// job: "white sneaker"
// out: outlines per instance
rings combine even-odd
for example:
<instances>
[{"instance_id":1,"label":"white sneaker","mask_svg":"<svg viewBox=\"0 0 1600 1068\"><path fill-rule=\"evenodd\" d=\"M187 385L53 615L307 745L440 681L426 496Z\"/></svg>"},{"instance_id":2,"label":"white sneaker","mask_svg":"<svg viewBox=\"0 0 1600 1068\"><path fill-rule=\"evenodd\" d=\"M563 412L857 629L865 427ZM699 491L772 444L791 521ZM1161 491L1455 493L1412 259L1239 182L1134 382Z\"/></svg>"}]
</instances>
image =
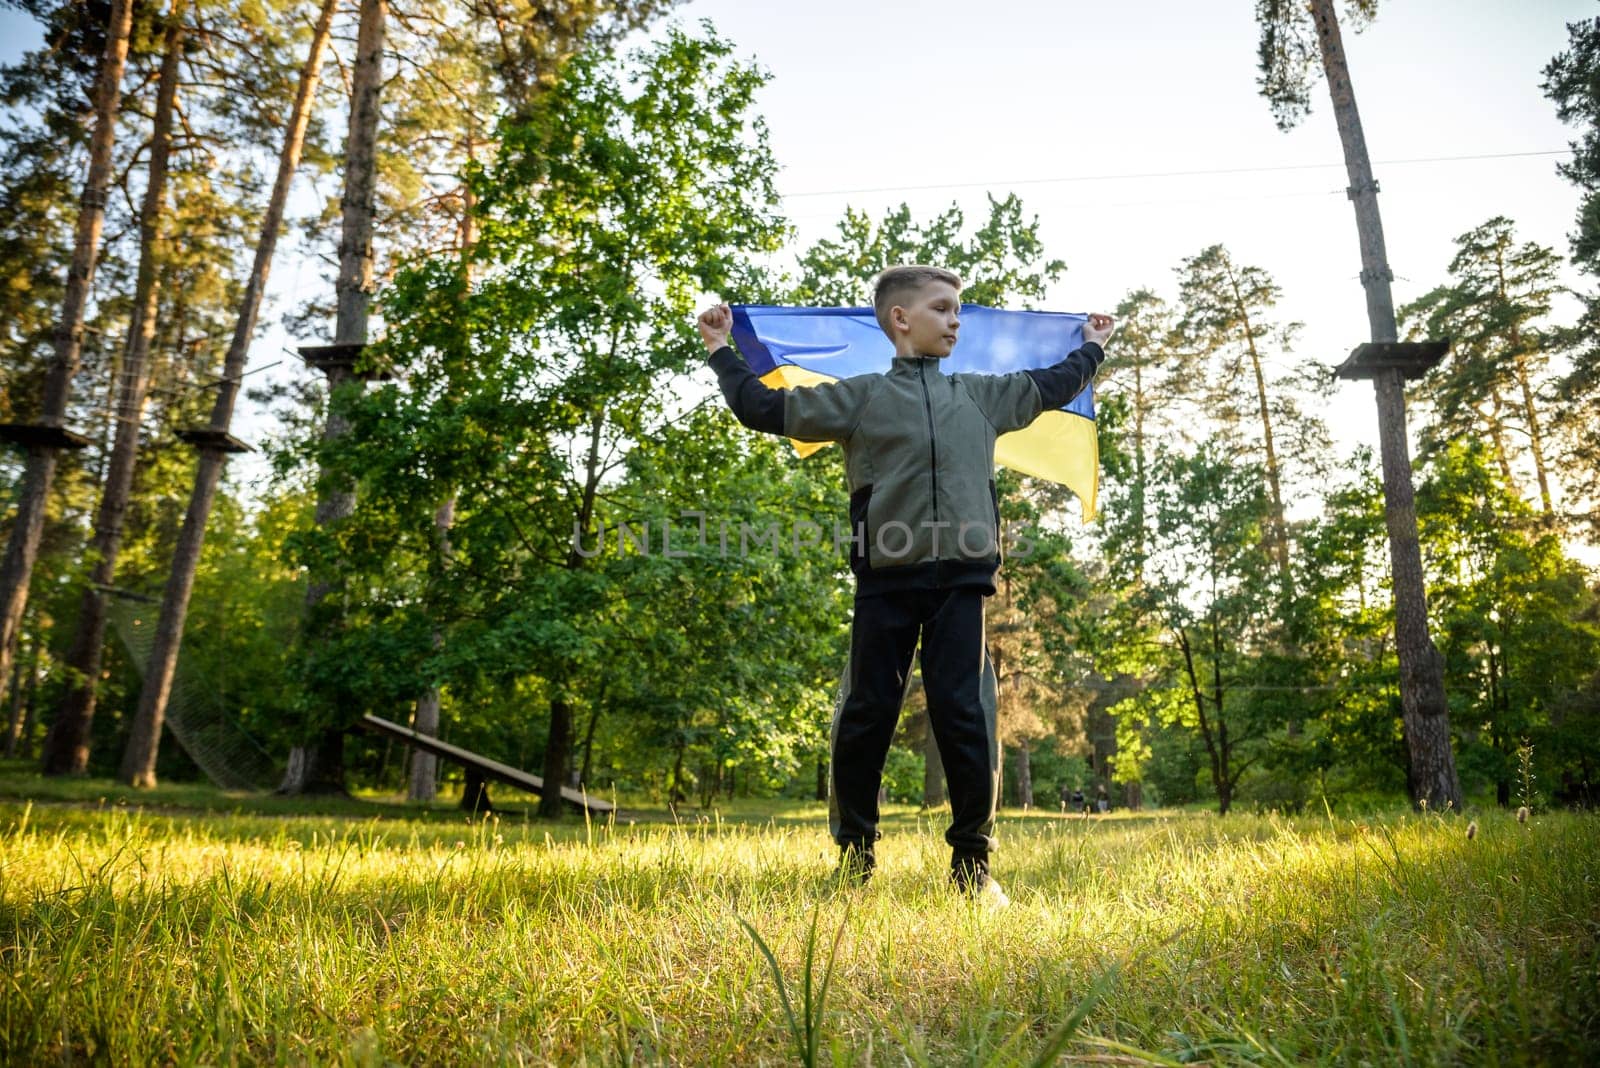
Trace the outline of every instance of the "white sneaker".
<instances>
[{"instance_id":1,"label":"white sneaker","mask_svg":"<svg viewBox=\"0 0 1600 1068\"><path fill-rule=\"evenodd\" d=\"M991 876L985 880L977 895L977 900L986 907L994 909L1003 908L1011 904L1010 899L995 879Z\"/></svg>"}]
</instances>

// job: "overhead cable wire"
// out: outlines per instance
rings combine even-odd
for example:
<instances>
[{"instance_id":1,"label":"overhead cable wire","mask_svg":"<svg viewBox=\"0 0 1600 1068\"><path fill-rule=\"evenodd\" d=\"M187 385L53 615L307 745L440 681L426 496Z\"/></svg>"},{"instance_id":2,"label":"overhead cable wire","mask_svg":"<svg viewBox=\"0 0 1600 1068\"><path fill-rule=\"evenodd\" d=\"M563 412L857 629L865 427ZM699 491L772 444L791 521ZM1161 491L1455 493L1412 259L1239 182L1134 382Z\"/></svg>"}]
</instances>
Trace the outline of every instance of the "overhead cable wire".
<instances>
[{"instance_id":1,"label":"overhead cable wire","mask_svg":"<svg viewBox=\"0 0 1600 1068\"><path fill-rule=\"evenodd\" d=\"M1084 175L1070 175L1017 179L958 182L803 191L779 194L782 199L861 194L905 192L1122 180L1159 179L1338 169L1345 168L1345 163L1300 164ZM1374 167L1556 156L1569 153L1571 149L1406 158L1372 161Z\"/></svg>"}]
</instances>

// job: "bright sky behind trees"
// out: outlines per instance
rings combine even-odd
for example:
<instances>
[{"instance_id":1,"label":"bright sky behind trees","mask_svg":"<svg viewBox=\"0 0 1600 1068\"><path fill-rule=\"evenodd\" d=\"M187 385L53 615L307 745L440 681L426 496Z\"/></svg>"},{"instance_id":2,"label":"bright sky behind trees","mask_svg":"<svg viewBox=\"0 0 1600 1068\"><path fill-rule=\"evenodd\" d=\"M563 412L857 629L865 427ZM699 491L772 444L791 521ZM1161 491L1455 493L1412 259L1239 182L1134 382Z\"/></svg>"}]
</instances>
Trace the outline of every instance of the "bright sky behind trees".
<instances>
[{"instance_id":1,"label":"bright sky behind trees","mask_svg":"<svg viewBox=\"0 0 1600 1068\"><path fill-rule=\"evenodd\" d=\"M1318 87L1312 116L1292 133L1280 134L1255 86L1256 25L1250 0L1134 0L1119 4L1023 0L989 1L909 0L692 0L675 11L676 21L707 19L775 75L761 96L798 249L829 232L848 204L875 216L905 200L920 219L958 201L973 221L983 218L984 194L1016 191L1041 222L1049 253L1071 266L1046 303L1055 310L1108 310L1138 285L1175 293L1173 267L1210 244L1225 243L1237 261L1265 268L1284 289L1283 317L1306 323L1296 351L1332 365L1367 336L1354 223L1327 91ZM1501 213L1516 221L1518 237L1565 250L1577 195L1553 170L1571 135L1539 88L1544 65L1567 44L1566 23L1597 14L1585 0L1385 0L1368 30L1344 35L1378 181L1398 305L1443 282L1456 236ZM1376 439L1370 386L1350 382L1337 394L1335 430L1342 448ZM319 284L315 267L295 264L286 250L273 275L280 302L305 297ZM0 61L38 44L38 31L24 15L0 10ZM252 368L281 359L287 335L268 328L257 342ZM264 470L259 464L236 462L236 477ZM243 429L256 437L270 429L256 418ZM292 360L267 375L302 373Z\"/></svg>"},{"instance_id":2,"label":"bright sky behind trees","mask_svg":"<svg viewBox=\"0 0 1600 1068\"><path fill-rule=\"evenodd\" d=\"M804 244L828 232L847 203L875 215L903 200L922 218L955 201L980 220L986 191L1017 192L1040 218L1049 253L1070 264L1048 301L1055 311L1110 310L1128 290L1145 284L1171 296L1178 261L1220 241L1241 262L1263 267L1284 287L1284 317L1306 323L1297 351L1335 364L1367 335L1355 226L1327 89L1318 87L1311 117L1292 133L1279 133L1256 89L1254 5L1246 0L1147 0L1119 4L1000 0L989 3L816 0L805 5L697 0L678 10L680 18L708 18L775 74L762 99L790 215ZM1387 161L1561 151L1572 136L1539 88L1545 63L1567 46L1566 23L1596 15L1594 4L1570 0L1385 0L1369 29L1344 36L1377 178L1398 305L1443 282L1456 236L1500 213L1516 220L1519 238L1553 246L1563 255L1577 202L1575 190L1555 174L1556 155L1401 164ZM1336 432L1342 444L1376 441L1371 386L1354 382L1340 387Z\"/></svg>"}]
</instances>

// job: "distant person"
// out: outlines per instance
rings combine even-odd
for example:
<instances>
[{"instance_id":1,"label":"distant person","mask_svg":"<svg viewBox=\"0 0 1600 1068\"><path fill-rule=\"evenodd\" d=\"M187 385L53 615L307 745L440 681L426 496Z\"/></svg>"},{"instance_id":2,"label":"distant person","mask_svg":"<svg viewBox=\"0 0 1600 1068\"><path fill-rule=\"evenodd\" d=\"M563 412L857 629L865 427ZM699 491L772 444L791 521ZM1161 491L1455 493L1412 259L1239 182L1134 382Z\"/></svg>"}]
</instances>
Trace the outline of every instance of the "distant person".
<instances>
[{"instance_id":1,"label":"distant person","mask_svg":"<svg viewBox=\"0 0 1600 1068\"><path fill-rule=\"evenodd\" d=\"M1100 783L1097 788L1096 807L1097 811L1103 814L1109 811L1110 803L1107 788L1104 783Z\"/></svg>"},{"instance_id":2,"label":"distant person","mask_svg":"<svg viewBox=\"0 0 1600 1068\"><path fill-rule=\"evenodd\" d=\"M1082 329L1083 344L1050 367L1001 375L945 374L940 365L958 343L961 278L937 266L900 266L877 276L873 303L878 324L893 343L896 355L882 374L868 374L796 389L768 388L729 344L733 311L724 303L702 313L697 322L727 404L745 427L802 441L842 443L850 488L851 566L857 580L850 653L831 733L830 831L841 850L839 877L862 885L874 872L879 815L878 790L918 643L930 719L944 765L953 818L945 837L952 850L950 881L959 890L1000 904L1008 900L989 870L1000 784L995 675L986 650L984 599L995 592L994 577L1001 561L998 506L993 487L995 439L1068 402L1093 379L1114 324L1110 316L1092 315Z\"/></svg>"}]
</instances>

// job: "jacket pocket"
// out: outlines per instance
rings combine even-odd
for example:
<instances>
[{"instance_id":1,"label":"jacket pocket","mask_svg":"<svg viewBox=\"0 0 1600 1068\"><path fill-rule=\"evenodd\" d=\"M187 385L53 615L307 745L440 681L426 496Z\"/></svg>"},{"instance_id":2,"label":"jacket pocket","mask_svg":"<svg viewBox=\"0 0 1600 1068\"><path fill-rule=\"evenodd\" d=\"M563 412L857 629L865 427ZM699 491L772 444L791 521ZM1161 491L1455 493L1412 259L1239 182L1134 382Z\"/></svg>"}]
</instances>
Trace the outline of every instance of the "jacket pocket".
<instances>
[{"instance_id":1,"label":"jacket pocket","mask_svg":"<svg viewBox=\"0 0 1600 1068\"><path fill-rule=\"evenodd\" d=\"M852 572L860 574L870 568L868 552L870 532L868 528L868 514L873 486L869 484L859 488L851 494L849 505L850 537L850 554L849 561Z\"/></svg>"},{"instance_id":2,"label":"jacket pocket","mask_svg":"<svg viewBox=\"0 0 1600 1068\"><path fill-rule=\"evenodd\" d=\"M1003 546L1003 533L1001 525L1000 512L996 482L992 479L988 479L988 485L994 525L994 553L996 560L1003 560L1004 555Z\"/></svg>"}]
</instances>

